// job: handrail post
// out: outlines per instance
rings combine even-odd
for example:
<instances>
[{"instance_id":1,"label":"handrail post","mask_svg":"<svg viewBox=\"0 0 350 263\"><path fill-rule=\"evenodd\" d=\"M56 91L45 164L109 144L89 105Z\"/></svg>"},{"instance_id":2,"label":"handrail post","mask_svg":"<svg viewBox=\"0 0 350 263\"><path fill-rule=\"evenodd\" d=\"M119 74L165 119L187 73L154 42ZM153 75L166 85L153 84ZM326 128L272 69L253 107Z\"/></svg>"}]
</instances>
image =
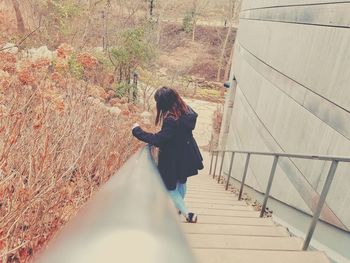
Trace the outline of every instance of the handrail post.
<instances>
[{"instance_id":1,"label":"handrail post","mask_svg":"<svg viewBox=\"0 0 350 263\"><path fill-rule=\"evenodd\" d=\"M235 152L234 153L233 151L231 156L229 170L227 180L225 188L225 190L228 190L229 182L231 175L231 174L233 163Z\"/></svg>"},{"instance_id":2,"label":"handrail post","mask_svg":"<svg viewBox=\"0 0 350 263\"><path fill-rule=\"evenodd\" d=\"M212 155L211 158L210 166L209 175L211 175L212 171L212 167L214 156L214 151L212 151L211 154Z\"/></svg>"},{"instance_id":3,"label":"handrail post","mask_svg":"<svg viewBox=\"0 0 350 263\"><path fill-rule=\"evenodd\" d=\"M244 186L245 184L245 182L247 174L248 167L250 159L250 155L252 154L248 153L246 159L246 161L243 175L241 185L239 194L238 199L239 200L241 200L242 195Z\"/></svg>"},{"instance_id":4,"label":"handrail post","mask_svg":"<svg viewBox=\"0 0 350 263\"><path fill-rule=\"evenodd\" d=\"M311 224L308 232L303 245L302 250L307 250L311 241L313 234L320 216L321 212L327 196L337 168L339 161L337 160L333 160L328 174L321 193Z\"/></svg>"},{"instance_id":5,"label":"handrail post","mask_svg":"<svg viewBox=\"0 0 350 263\"><path fill-rule=\"evenodd\" d=\"M214 180L215 176L217 164L219 153L219 151L217 151L215 162L213 174L213 178Z\"/></svg>"},{"instance_id":6,"label":"handrail post","mask_svg":"<svg viewBox=\"0 0 350 263\"><path fill-rule=\"evenodd\" d=\"M267 186L263 203L260 214L260 217L263 217L266 207L270 192L273 181L275 174L276 169L279 157L278 155L275 155L273 163L270 174Z\"/></svg>"},{"instance_id":7,"label":"handrail post","mask_svg":"<svg viewBox=\"0 0 350 263\"><path fill-rule=\"evenodd\" d=\"M223 151L222 156L221 163L219 171L219 174L217 182L219 183L220 182L220 178L222 173L223 164L225 155L225 151Z\"/></svg>"}]
</instances>

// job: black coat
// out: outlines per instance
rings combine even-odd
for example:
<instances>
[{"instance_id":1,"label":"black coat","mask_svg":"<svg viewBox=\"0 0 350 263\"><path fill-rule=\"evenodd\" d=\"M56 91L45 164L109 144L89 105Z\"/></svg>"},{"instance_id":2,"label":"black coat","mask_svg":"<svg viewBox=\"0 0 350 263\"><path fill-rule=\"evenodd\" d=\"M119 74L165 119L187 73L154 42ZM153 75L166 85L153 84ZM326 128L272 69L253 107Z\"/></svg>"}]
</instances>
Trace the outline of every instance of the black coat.
<instances>
[{"instance_id":1,"label":"black coat","mask_svg":"<svg viewBox=\"0 0 350 263\"><path fill-rule=\"evenodd\" d=\"M159 150L158 168L164 183L168 190L175 190L177 182L184 183L187 181L187 177L198 174L198 170L203 169L202 157L196 142L193 136L192 132L195 127L196 121L198 114L191 110L188 114L183 114L177 121L173 116L169 116L164 119L161 130L155 134L145 132L139 127L134 128L132 131L133 135L140 140L160 148Z\"/></svg>"}]
</instances>

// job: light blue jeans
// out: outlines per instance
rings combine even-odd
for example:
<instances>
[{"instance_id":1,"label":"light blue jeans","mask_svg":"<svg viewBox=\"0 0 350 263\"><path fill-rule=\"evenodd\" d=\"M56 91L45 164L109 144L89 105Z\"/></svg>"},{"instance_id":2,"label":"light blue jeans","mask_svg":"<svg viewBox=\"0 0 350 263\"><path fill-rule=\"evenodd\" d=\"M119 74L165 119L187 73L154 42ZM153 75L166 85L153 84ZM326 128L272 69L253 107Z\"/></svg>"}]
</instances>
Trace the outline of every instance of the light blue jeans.
<instances>
[{"instance_id":1,"label":"light blue jeans","mask_svg":"<svg viewBox=\"0 0 350 263\"><path fill-rule=\"evenodd\" d=\"M186 184L177 183L176 187L177 188L169 192L170 196L172 199L176 207L181 213L183 215L186 217L188 213L188 210L184 202L184 198L186 193Z\"/></svg>"}]
</instances>

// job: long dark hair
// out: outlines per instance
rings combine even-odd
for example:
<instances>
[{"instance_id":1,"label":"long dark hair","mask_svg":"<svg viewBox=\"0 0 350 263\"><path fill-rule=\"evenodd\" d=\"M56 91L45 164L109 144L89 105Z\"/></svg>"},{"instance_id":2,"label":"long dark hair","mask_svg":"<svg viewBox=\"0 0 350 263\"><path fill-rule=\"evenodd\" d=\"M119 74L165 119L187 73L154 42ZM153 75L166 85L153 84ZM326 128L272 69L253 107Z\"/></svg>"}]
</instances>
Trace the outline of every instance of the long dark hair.
<instances>
[{"instance_id":1,"label":"long dark hair","mask_svg":"<svg viewBox=\"0 0 350 263\"><path fill-rule=\"evenodd\" d=\"M189 109L185 102L183 101L177 91L171 88L169 88L164 86L164 87L159 88L155 93L154 98L156 102L157 114L155 122L156 126L157 125L163 121L168 115L172 115L175 119L178 119L181 115L189 112Z\"/></svg>"}]
</instances>

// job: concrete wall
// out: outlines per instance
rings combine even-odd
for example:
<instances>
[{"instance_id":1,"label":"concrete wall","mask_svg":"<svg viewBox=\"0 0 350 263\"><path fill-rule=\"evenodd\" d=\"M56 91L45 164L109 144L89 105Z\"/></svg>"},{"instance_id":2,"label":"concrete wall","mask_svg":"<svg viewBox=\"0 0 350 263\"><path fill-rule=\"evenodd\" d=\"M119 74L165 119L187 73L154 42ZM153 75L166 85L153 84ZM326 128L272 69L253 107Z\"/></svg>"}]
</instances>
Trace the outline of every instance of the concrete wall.
<instances>
[{"instance_id":1,"label":"concrete wall","mask_svg":"<svg viewBox=\"0 0 350 263\"><path fill-rule=\"evenodd\" d=\"M233 72L237 80L236 91L228 138L226 145L226 149L350 156L350 1L310 0L244 0L242 6L234 57ZM271 195L281 201L309 214L313 212L330 166L328 162L283 159L279 161ZM350 164L340 164L327 199L327 204L322 214L324 220L346 231L350 230ZM247 179L249 185L259 191L265 190L273 158L263 157L252 157ZM233 168L232 176L239 180L242 175L245 156L236 156ZM228 157L224 169L228 172Z\"/></svg>"}]
</instances>

